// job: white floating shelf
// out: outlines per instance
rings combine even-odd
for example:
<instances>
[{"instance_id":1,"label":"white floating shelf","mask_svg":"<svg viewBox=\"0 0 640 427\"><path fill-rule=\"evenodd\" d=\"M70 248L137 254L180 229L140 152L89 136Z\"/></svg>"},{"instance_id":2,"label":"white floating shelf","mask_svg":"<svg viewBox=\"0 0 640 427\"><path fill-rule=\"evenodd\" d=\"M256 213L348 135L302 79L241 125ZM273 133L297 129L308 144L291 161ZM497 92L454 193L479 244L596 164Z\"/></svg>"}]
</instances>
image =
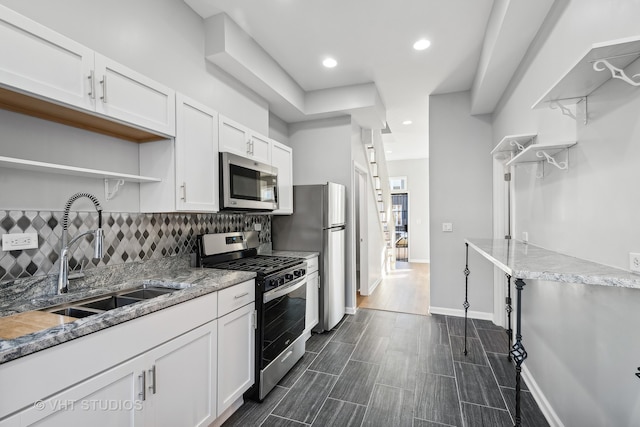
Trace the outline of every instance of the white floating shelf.
<instances>
[{"instance_id":1,"label":"white floating shelf","mask_svg":"<svg viewBox=\"0 0 640 427\"><path fill-rule=\"evenodd\" d=\"M533 141L537 134L522 134L520 135L509 135L504 137L496 146L491 152L491 155L494 156L499 153L514 152L521 152L517 144L526 148L526 146L530 145Z\"/></svg>"},{"instance_id":2,"label":"white floating shelf","mask_svg":"<svg viewBox=\"0 0 640 427\"><path fill-rule=\"evenodd\" d=\"M160 178L149 177L99 170L50 163L14 158L0 156L0 167L10 168L40 172L53 173L74 176L78 176L102 179L111 179L142 183L149 182L161 182Z\"/></svg>"},{"instance_id":3,"label":"white floating shelf","mask_svg":"<svg viewBox=\"0 0 640 427\"><path fill-rule=\"evenodd\" d=\"M574 141L569 142L540 144L534 144L530 145L507 163L506 166L522 163L537 162L545 161L546 157L543 155L539 155L539 153L545 153L549 156L553 156L564 150L570 148L578 143Z\"/></svg>"},{"instance_id":4,"label":"white floating shelf","mask_svg":"<svg viewBox=\"0 0 640 427\"><path fill-rule=\"evenodd\" d=\"M579 62L570 70L531 107L538 108L555 101L585 98L607 81L612 78L612 72L604 67L598 67L604 71L594 70L594 65L597 61L604 60L616 67L623 70L640 57L640 37L633 37L595 44L590 48Z\"/></svg>"}]
</instances>

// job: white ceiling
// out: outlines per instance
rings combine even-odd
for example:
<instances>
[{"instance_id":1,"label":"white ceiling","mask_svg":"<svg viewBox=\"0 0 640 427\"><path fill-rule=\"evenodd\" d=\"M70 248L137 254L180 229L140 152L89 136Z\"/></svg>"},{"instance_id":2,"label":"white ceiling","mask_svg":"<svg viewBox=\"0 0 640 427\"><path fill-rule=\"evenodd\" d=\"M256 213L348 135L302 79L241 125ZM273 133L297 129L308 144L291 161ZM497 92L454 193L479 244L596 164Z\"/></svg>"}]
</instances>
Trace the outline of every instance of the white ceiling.
<instances>
[{"instance_id":1,"label":"white ceiling","mask_svg":"<svg viewBox=\"0 0 640 427\"><path fill-rule=\"evenodd\" d=\"M492 13L493 0L194 0L184 0L204 18L224 12L266 52L305 92L369 83L374 83L386 109L386 119L392 134L384 137L387 160L428 157L428 98L430 94L470 90L475 80L489 18ZM421 52L413 50L412 45L419 37L431 40L431 47ZM336 58L339 65L333 69L325 69L320 63L327 55ZM510 0L495 0L502 10ZM544 18L552 0L545 0L547 8L540 19ZM523 54L535 32L525 42ZM295 121L282 111L286 121ZM412 125L402 125L404 120L412 120ZM279 115L274 101L272 112Z\"/></svg>"}]
</instances>

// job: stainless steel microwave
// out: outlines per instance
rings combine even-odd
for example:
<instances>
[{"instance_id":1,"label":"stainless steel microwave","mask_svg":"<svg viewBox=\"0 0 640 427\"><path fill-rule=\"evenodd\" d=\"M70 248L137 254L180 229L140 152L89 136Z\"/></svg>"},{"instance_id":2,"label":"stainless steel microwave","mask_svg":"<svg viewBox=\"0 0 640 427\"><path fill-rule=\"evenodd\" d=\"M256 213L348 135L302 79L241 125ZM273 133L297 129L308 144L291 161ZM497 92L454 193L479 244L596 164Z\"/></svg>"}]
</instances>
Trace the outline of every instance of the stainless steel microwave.
<instances>
[{"instance_id":1,"label":"stainless steel microwave","mask_svg":"<svg viewBox=\"0 0 640 427\"><path fill-rule=\"evenodd\" d=\"M230 153L222 152L220 156L220 210L236 210L271 211L278 208L277 187L277 169L269 165Z\"/></svg>"}]
</instances>

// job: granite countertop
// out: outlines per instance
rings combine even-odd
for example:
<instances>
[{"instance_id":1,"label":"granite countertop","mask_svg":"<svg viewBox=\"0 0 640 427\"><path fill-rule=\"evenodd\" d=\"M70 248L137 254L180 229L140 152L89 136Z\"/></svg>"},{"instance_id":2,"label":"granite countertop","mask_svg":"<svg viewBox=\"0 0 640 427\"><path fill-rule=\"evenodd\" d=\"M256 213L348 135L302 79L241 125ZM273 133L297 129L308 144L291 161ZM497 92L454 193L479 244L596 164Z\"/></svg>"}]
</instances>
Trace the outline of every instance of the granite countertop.
<instances>
[{"instance_id":1,"label":"granite countertop","mask_svg":"<svg viewBox=\"0 0 640 427\"><path fill-rule=\"evenodd\" d=\"M3 284L0 288L0 318L33 310L37 310L55 305L80 300L142 285L179 288L177 291L56 326L13 339L0 340L0 364L97 331L172 306L255 278L255 273L249 272L194 268L189 267L187 258L174 257L140 263L131 263L113 268L94 269L76 284L68 294L58 295L50 293L42 295L32 289L50 288L53 278L49 276L20 280L10 284Z\"/></svg>"},{"instance_id":2,"label":"granite countertop","mask_svg":"<svg viewBox=\"0 0 640 427\"><path fill-rule=\"evenodd\" d=\"M624 270L566 255L516 240L496 239L480 239L468 238L464 242L513 278L528 279L607 286L634 288L640 288L640 275L636 275Z\"/></svg>"},{"instance_id":3,"label":"granite countertop","mask_svg":"<svg viewBox=\"0 0 640 427\"><path fill-rule=\"evenodd\" d=\"M263 255L267 255L287 257L306 259L311 259L320 255L318 252L298 251L274 250L268 250L261 253Z\"/></svg>"}]
</instances>

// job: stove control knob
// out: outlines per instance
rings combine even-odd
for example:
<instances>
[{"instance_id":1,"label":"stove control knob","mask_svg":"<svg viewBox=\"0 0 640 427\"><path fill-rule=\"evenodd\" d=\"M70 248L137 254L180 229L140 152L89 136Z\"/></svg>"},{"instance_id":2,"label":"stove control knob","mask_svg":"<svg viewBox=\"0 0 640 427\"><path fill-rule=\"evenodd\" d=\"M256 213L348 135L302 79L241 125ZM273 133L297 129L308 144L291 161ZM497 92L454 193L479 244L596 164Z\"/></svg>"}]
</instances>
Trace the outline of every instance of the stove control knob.
<instances>
[{"instance_id":1,"label":"stove control knob","mask_svg":"<svg viewBox=\"0 0 640 427\"><path fill-rule=\"evenodd\" d=\"M280 286L284 284L285 283L285 279L282 277L281 277L277 279L278 286Z\"/></svg>"},{"instance_id":2,"label":"stove control knob","mask_svg":"<svg viewBox=\"0 0 640 427\"><path fill-rule=\"evenodd\" d=\"M290 273L286 273L288 274L285 274L285 279L288 281L292 280L294 276Z\"/></svg>"},{"instance_id":3,"label":"stove control knob","mask_svg":"<svg viewBox=\"0 0 640 427\"><path fill-rule=\"evenodd\" d=\"M297 277L302 277L305 273L305 269L299 269L294 271L294 276Z\"/></svg>"}]
</instances>

